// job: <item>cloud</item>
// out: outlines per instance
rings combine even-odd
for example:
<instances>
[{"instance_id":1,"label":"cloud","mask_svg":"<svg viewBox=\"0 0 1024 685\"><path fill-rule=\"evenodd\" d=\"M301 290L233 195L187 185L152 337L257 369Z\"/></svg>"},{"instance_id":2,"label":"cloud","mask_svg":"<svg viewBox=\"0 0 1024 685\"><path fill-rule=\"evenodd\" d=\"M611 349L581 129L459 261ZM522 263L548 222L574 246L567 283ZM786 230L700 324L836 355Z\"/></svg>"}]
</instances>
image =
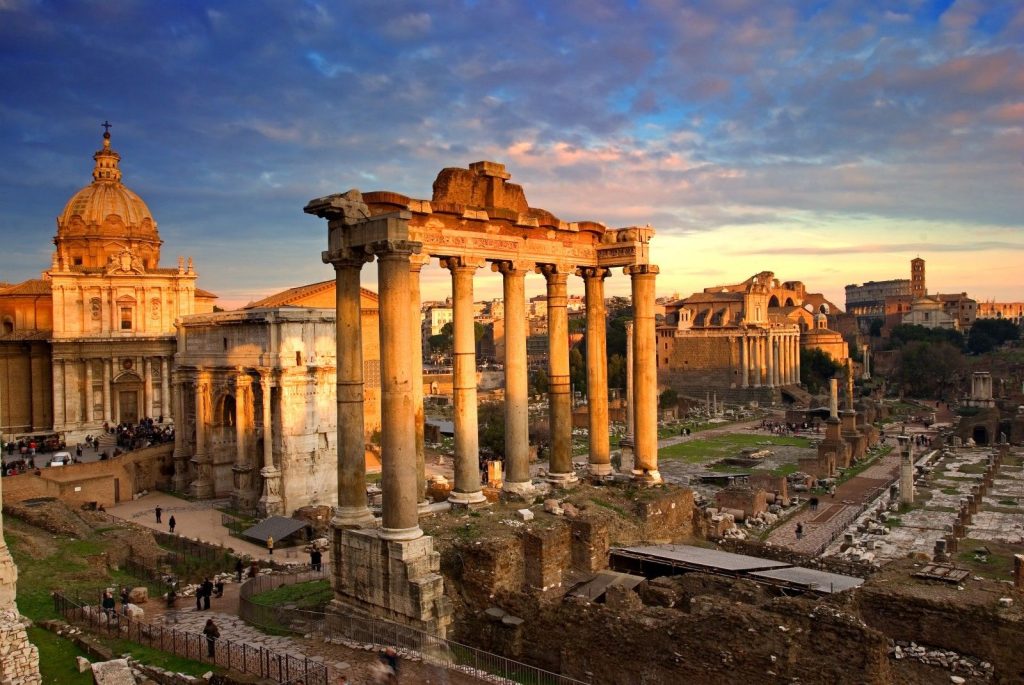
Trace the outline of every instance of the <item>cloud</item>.
<instances>
[{"instance_id":1,"label":"cloud","mask_svg":"<svg viewBox=\"0 0 1024 685\"><path fill-rule=\"evenodd\" d=\"M862 254L890 254L918 252L925 248L928 252L946 252L955 253L1001 251L1024 251L1024 243L1018 243L998 241L987 241L956 243L936 243L930 241L924 244L919 243L863 244L859 245L853 244L829 246L802 246L770 247L754 249L729 251L730 254L741 255L783 255L787 256L802 255L822 256Z\"/></svg>"}]
</instances>

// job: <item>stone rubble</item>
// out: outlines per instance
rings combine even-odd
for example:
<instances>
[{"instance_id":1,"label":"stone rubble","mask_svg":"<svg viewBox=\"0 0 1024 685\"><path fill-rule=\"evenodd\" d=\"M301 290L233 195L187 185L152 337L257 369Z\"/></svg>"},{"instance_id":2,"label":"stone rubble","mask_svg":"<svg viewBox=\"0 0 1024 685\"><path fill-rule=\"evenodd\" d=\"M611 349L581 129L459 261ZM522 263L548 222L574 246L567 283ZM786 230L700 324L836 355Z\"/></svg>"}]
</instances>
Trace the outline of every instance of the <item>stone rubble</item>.
<instances>
[{"instance_id":1,"label":"stone rubble","mask_svg":"<svg viewBox=\"0 0 1024 685\"><path fill-rule=\"evenodd\" d=\"M963 655L951 650L931 649L913 642L897 641L891 643L889 654L895 660L912 659L928 665L944 668L951 672L951 683L965 683L965 676L985 682L991 681L994 675L994 669L991 663L976 658Z\"/></svg>"}]
</instances>

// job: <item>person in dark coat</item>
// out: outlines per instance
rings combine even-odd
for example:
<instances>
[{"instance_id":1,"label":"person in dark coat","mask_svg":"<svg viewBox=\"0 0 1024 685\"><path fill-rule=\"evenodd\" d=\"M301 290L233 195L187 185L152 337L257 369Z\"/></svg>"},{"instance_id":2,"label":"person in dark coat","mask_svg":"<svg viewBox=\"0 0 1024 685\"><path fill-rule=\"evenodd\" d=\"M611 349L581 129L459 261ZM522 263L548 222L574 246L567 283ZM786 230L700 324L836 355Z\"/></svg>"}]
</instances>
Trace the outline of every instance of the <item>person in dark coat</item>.
<instances>
[{"instance_id":1,"label":"person in dark coat","mask_svg":"<svg viewBox=\"0 0 1024 685\"><path fill-rule=\"evenodd\" d=\"M155 509L155 518L157 524L161 523L162 509L158 504Z\"/></svg>"},{"instance_id":2,"label":"person in dark coat","mask_svg":"<svg viewBox=\"0 0 1024 685\"><path fill-rule=\"evenodd\" d=\"M212 618L209 618L206 623L203 630L203 633L206 638L207 644L208 657L212 660L215 656L215 640L220 637L219 629L217 627Z\"/></svg>"},{"instance_id":3,"label":"person in dark coat","mask_svg":"<svg viewBox=\"0 0 1024 685\"><path fill-rule=\"evenodd\" d=\"M169 531L172 535L173 534L175 529L176 523L175 516L174 518L173 513L170 517L168 522L169 526Z\"/></svg>"},{"instance_id":4,"label":"person in dark coat","mask_svg":"<svg viewBox=\"0 0 1024 685\"><path fill-rule=\"evenodd\" d=\"M235 566L235 571L238 583L242 582L243 571L244 569L244 565L241 558L237 558Z\"/></svg>"},{"instance_id":5,"label":"person in dark coat","mask_svg":"<svg viewBox=\"0 0 1024 685\"><path fill-rule=\"evenodd\" d=\"M211 580L207 577L202 584L203 592L203 609L208 610L210 609L210 599L214 590L214 585Z\"/></svg>"}]
</instances>

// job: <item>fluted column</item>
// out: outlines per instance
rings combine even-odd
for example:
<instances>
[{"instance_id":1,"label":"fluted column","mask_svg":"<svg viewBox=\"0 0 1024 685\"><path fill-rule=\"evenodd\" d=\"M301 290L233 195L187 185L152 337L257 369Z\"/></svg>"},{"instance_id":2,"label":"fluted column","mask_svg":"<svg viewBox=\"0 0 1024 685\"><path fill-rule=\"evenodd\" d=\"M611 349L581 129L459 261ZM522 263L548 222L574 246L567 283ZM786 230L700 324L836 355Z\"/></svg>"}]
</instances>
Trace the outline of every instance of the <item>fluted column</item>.
<instances>
[{"instance_id":1,"label":"fluted column","mask_svg":"<svg viewBox=\"0 0 1024 685\"><path fill-rule=\"evenodd\" d=\"M54 430L63 430L65 421L65 394L64 390L65 380L64 370L65 366L64 360L60 359L54 359L52 363L52 398L54 425Z\"/></svg>"},{"instance_id":2,"label":"fluted column","mask_svg":"<svg viewBox=\"0 0 1024 685\"><path fill-rule=\"evenodd\" d=\"M407 540L421 537L423 533L418 524L415 422L412 386L411 349L408 300L410 273L410 255L420 250L421 244L411 241L395 240L375 243L372 251L378 255L380 350L381 362L382 426L381 430L383 503L381 537L393 540Z\"/></svg>"},{"instance_id":3,"label":"fluted column","mask_svg":"<svg viewBox=\"0 0 1024 685\"><path fill-rule=\"evenodd\" d=\"M421 323L421 298L420 279L422 268L431 261L429 255L415 254L410 257L410 287L409 291L410 313L409 319L411 327L410 340L412 347L412 384L415 424L417 483L418 510L422 514L431 512L426 494L425 449L425 424L423 370L423 343Z\"/></svg>"},{"instance_id":4,"label":"fluted column","mask_svg":"<svg viewBox=\"0 0 1024 685\"><path fill-rule=\"evenodd\" d=\"M609 274L609 269L600 267L580 268L577 273L584 278L586 307L587 396L589 427L589 470L592 477L605 478L613 473L610 458L606 334L606 316L604 298L604 280Z\"/></svg>"},{"instance_id":5,"label":"fluted column","mask_svg":"<svg viewBox=\"0 0 1024 685\"><path fill-rule=\"evenodd\" d=\"M376 524L367 503L366 490L365 449L364 363L362 344L362 330L360 272L362 267L372 257L354 253L333 262L336 276L336 392L337 414L336 436L337 450L337 512L331 524L336 528L370 527Z\"/></svg>"},{"instance_id":6,"label":"fluted column","mask_svg":"<svg viewBox=\"0 0 1024 685\"><path fill-rule=\"evenodd\" d=\"M783 384L782 375L783 363L782 348L784 339L778 336L773 336L774 378L774 383L777 387Z\"/></svg>"},{"instance_id":7,"label":"fluted column","mask_svg":"<svg viewBox=\"0 0 1024 685\"><path fill-rule=\"evenodd\" d=\"M186 442L187 419L184 407L185 403L185 383L179 372L175 372L176 376L175 381L176 390L175 399L174 450L172 456L174 471L172 486L176 492L183 492L187 489L189 482L188 466L189 458ZM108 395L105 390L104 397Z\"/></svg>"},{"instance_id":8,"label":"fluted column","mask_svg":"<svg viewBox=\"0 0 1024 685\"><path fill-rule=\"evenodd\" d=\"M766 339L766 383L769 388L773 388L776 384L775 380L776 360L775 353L774 336L768 333Z\"/></svg>"},{"instance_id":9,"label":"fluted column","mask_svg":"<svg viewBox=\"0 0 1024 685\"><path fill-rule=\"evenodd\" d=\"M198 477L192 484L192 495L198 498L208 498L213 496L215 487L213 479L212 466L207 450L206 441L206 429L208 406L208 378L200 372L197 377L195 385L195 434L196 444L192 460L198 471Z\"/></svg>"},{"instance_id":10,"label":"fluted column","mask_svg":"<svg viewBox=\"0 0 1024 685\"><path fill-rule=\"evenodd\" d=\"M93 420L93 372L91 359L85 359L84 362L84 419L86 423L91 423Z\"/></svg>"},{"instance_id":11,"label":"fluted column","mask_svg":"<svg viewBox=\"0 0 1024 685\"><path fill-rule=\"evenodd\" d=\"M753 387L757 388L761 388L761 376L763 361L763 357L761 353L761 339L757 333L751 338L751 343L753 366Z\"/></svg>"},{"instance_id":12,"label":"fluted column","mask_svg":"<svg viewBox=\"0 0 1024 685\"><path fill-rule=\"evenodd\" d=\"M249 417L251 378L244 370L239 369L235 381L235 462L233 466L234 486L233 500L236 508L245 511L250 510L255 506L256 494L253 481L254 466L250 461L248 453L248 441L250 421Z\"/></svg>"},{"instance_id":13,"label":"fluted column","mask_svg":"<svg viewBox=\"0 0 1024 685\"><path fill-rule=\"evenodd\" d=\"M170 374L168 357L161 357L161 413L166 421L167 418L176 418L177 414L173 412L170 394L170 383L169 378Z\"/></svg>"},{"instance_id":14,"label":"fluted column","mask_svg":"<svg viewBox=\"0 0 1024 685\"><path fill-rule=\"evenodd\" d=\"M451 271L453 299L453 382L455 469L455 483L449 499L453 504L462 505L476 504L485 501L480 484L476 365L473 299L473 278L479 264L468 262L462 258L443 258L440 264Z\"/></svg>"},{"instance_id":15,"label":"fluted column","mask_svg":"<svg viewBox=\"0 0 1024 685\"><path fill-rule=\"evenodd\" d=\"M741 334L740 338L741 368L741 387L746 389L749 385L749 360L748 356L749 352L749 342L746 336Z\"/></svg>"},{"instance_id":16,"label":"fluted column","mask_svg":"<svg viewBox=\"0 0 1024 685\"><path fill-rule=\"evenodd\" d=\"M143 358L143 368L144 384L143 388L144 398L144 409L146 418L152 418L153 414L153 388L152 367L150 357Z\"/></svg>"},{"instance_id":17,"label":"fluted column","mask_svg":"<svg viewBox=\"0 0 1024 685\"><path fill-rule=\"evenodd\" d=\"M658 467L657 403L656 325L655 316L655 281L659 268L654 265L635 265L624 269L631 278L635 328L634 337L634 358L635 440L635 458L633 474L635 478L650 482L661 482L661 476Z\"/></svg>"},{"instance_id":18,"label":"fluted column","mask_svg":"<svg viewBox=\"0 0 1024 685\"><path fill-rule=\"evenodd\" d=\"M544 264L537 267L537 271L545 276L547 283L547 308L549 353L548 370L549 417L551 440L548 478L554 485L569 485L578 481L572 462L572 419L571 412L567 294L568 268L560 265Z\"/></svg>"},{"instance_id":19,"label":"fluted column","mask_svg":"<svg viewBox=\"0 0 1024 685\"><path fill-rule=\"evenodd\" d=\"M111 386L112 364L110 359L103 359L103 421L108 422L112 421L111 404L111 394L112 390Z\"/></svg>"},{"instance_id":20,"label":"fluted column","mask_svg":"<svg viewBox=\"0 0 1024 685\"><path fill-rule=\"evenodd\" d=\"M801 373L800 340L798 335L795 341L795 383L799 384L801 381Z\"/></svg>"},{"instance_id":21,"label":"fluted column","mask_svg":"<svg viewBox=\"0 0 1024 685\"><path fill-rule=\"evenodd\" d=\"M505 348L504 353L505 390L505 463L506 477L502 489L519 494L524 494L532 490L529 466L528 383L526 342L527 336L525 285L526 271L510 261L493 264L492 269L501 273L503 278Z\"/></svg>"},{"instance_id":22,"label":"fluted column","mask_svg":"<svg viewBox=\"0 0 1024 685\"><path fill-rule=\"evenodd\" d=\"M273 451L273 425L271 369L262 369L260 383L262 399L263 429L263 444L262 467L259 471L263 481L262 493L257 504L257 511L260 517L282 514L284 510L284 505L281 493L281 485L282 471L274 464Z\"/></svg>"}]
</instances>

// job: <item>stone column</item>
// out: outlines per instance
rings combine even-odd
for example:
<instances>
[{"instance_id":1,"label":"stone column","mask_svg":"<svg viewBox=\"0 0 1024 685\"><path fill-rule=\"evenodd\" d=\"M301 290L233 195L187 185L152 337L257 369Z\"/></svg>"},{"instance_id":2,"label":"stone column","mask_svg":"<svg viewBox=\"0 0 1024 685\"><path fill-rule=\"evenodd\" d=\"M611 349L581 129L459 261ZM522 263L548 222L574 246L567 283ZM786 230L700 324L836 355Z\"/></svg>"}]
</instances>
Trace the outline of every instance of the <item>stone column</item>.
<instances>
[{"instance_id":1,"label":"stone column","mask_svg":"<svg viewBox=\"0 0 1024 685\"><path fill-rule=\"evenodd\" d=\"M527 340L527 321L525 291L525 277L527 272L514 262L493 263L492 268L503 275L505 349L504 354L505 390L505 460L506 478L502 489L517 494L527 494L533 491L529 465L528 383L526 338Z\"/></svg>"},{"instance_id":2,"label":"stone column","mask_svg":"<svg viewBox=\"0 0 1024 685\"><path fill-rule=\"evenodd\" d=\"M739 337L740 343L741 365L741 387L746 389L749 385L749 365L748 354L749 350L748 339L744 334Z\"/></svg>"},{"instance_id":3,"label":"stone column","mask_svg":"<svg viewBox=\"0 0 1024 685\"><path fill-rule=\"evenodd\" d=\"M656 340L655 303L655 279L659 269L654 265L637 265L625 268L625 273L631 276L635 329L633 345L633 365L635 409L635 462L633 472L634 478L654 483L661 481L658 463Z\"/></svg>"},{"instance_id":4,"label":"stone column","mask_svg":"<svg viewBox=\"0 0 1024 685\"><path fill-rule=\"evenodd\" d=\"M829 378L830 403L829 407L830 413L830 419L834 419L838 420L838 380L835 378Z\"/></svg>"},{"instance_id":5,"label":"stone column","mask_svg":"<svg viewBox=\"0 0 1024 685\"><path fill-rule=\"evenodd\" d=\"M757 388L761 388L761 380L763 364L763 358L761 344L761 338L757 332L751 340L754 378L753 381L753 387Z\"/></svg>"},{"instance_id":6,"label":"stone column","mask_svg":"<svg viewBox=\"0 0 1024 685\"><path fill-rule=\"evenodd\" d=\"M192 459L197 468L198 476L191 486L193 496L201 499L213 497L215 487L210 456L207 452L206 435L208 380L201 372L197 377L195 385L195 434L196 444Z\"/></svg>"},{"instance_id":7,"label":"stone column","mask_svg":"<svg viewBox=\"0 0 1024 685\"><path fill-rule=\"evenodd\" d=\"M568 486L578 481L572 462L572 421L570 387L567 300L567 287L568 269L565 265L543 264L537 266L537 271L545 276L547 284L547 306L549 357L548 363L549 401L549 418L551 439L548 478L555 486Z\"/></svg>"},{"instance_id":8,"label":"stone column","mask_svg":"<svg viewBox=\"0 0 1024 685\"><path fill-rule=\"evenodd\" d=\"M336 391L337 413L336 437L337 449L337 510L331 524L336 528L374 527L375 521L367 503L365 459L366 449L364 391L360 274L362 266L373 257L352 253L333 262L336 276ZM264 459L264 469L274 468L272 475L280 477L271 460Z\"/></svg>"},{"instance_id":9,"label":"stone column","mask_svg":"<svg viewBox=\"0 0 1024 685\"><path fill-rule=\"evenodd\" d=\"M85 359L84 362L84 419L87 424L93 422L93 372L91 359Z\"/></svg>"},{"instance_id":10,"label":"stone column","mask_svg":"<svg viewBox=\"0 0 1024 685\"><path fill-rule=\"evenodd\" d=\"M251 384L251 379L247 373L240 369L235 380L235 461L233 468L235 491L233 495L234 504L239 510L248 511L255 506L256 494L253 484L253 466L249 461L247 440L249 432L249 423L248 410L252 403L248 400Z\"/></svg>"},{"instance_id":11,"label":"stone column","mask_svg":"<svg viewBox=\"0 0 1024 685\"><path fill-rule=\"evenodd\" d=\"M382 425L381 434L383 503L381 537L390 540L408 540L420 538L423 534L418 524L415 423L415 410L413 405L410 328L408 321L409 305L410 255L420 250L421 243L404 240L374 242L372 250L378 257L380 348L381 363Z\"/></svg>"},{"instance_id":12,"label":"stone column","mask_svg":"<svg viewBox=\"0 0 1024 685\"><path fill-rule=\"evenodd\" d=\"M795 383L798 384L801 382L800 371L800 340L798 335L795 340L795 364L794 373Z\"/></svg>"},{"instance_id":13,"label":"stone column","mask_svg":"<svg viewBox=\"0 0 1024 685\"><path fill-rule=\"evenodd\" d=\"M609 269L600 267L585 267L576 272L584 278L586 313L586 350L589 433L589 474L595 478L606 478L613 473L610 460L606 333L606 316L604 298L604 280L609 274Z\"/></svg>"},{"instance_id":14,"label":"stone column","mask_svg":"<svg viewBox=\"0 0 1024 685\"><path fill-rule=\"evenodd\" d=\"M176 418L177 414L173 412L171 398L170 399L169 364L168 357L161 357L161 412L165 421L169 418Z\"/></svg>"},{"instance_id":15,"label":"stone column","mask_svg":"<svg viewBox=\"0 0 1024 685\"><path fill-rule=\"evenodd\" d=\"M769 388L774 388L776 384L775 372L777 367L775 353L775 337L769 332L766 338L766 364L767 368L766 377L766 383Z\"/></svg>"},{"instance_id":16,"label":"stone column","mask_svg":"<svg viewBox=\"0 0 1024 685\"><path fill-rule=\"evenodd\" d=\"M900 454L900 500L901 504L912 504L914 501L914 474L913 451L910 436L904 435L898 435L897 440L899 444Z\"/></svg>"},{"instance_id":17,"label":"stone column","mask_svg":"<svg viewBox=\"0 0 1024 685\"><path fill-rule=\"evenodd\" d=\"M176 492L184 492L188 486L188 463L189 457L186 442L187 419L185 409L185 383L179 372L175 372L177 376L175 382L176 389L175 398L175 421L174 450L172 456L174 467L172 486Z\"/></svg>"},{"instance_id":18,"label":"stone column","mask_svg":"<svg viewBox=\"0 0 1024 685\"><path fill-rule=\"evenodd\" d=\"M258 516L265 517L284 513L284 506L281 494L281 482L282 472L274 463L273 453L272 398L271 369L262 369L260 380L262 399L263 425L263 450L262 461L263 465L260 471L263 482L262 494L257 504ZM364 439L360 435L360 442Z\"/></svg>"},{"instance_id":19,"label":"stone column","mask_svg":"<svg viewBox=\"0 0 1024 685\"><path fill-rule=\"evenodd\" d=\"M143 360L144 384L143 390L144 396L144 409L146 418L153 418L153 382L151 361L149 357L145 357Z\"/></svg>"},{"instance_id":20,"label":"stone column","mask_svg":"<svg viewBox=\"0 0 1024 685\"><path fill-rule=\"evenodd\" d=\"M861 347L863 363L862 379L867 380L871 378L870 367L870 348L868 344L863 344Z\"/></svg>"},{"instance_id":21,"label":"stone column","mask_svg":"<svg viewBox=\"0 0 1024 685\"><path fill-rule=\"evenodd\" d=\"M633 362L634 350L633 346L634 334L634 323L632 319L625 322L626 342L626 431L625 437L631 447L632 446L635 434L634 406L633 383Z\"/></svg>"},{"instance_id":22,"label":"stone column","mask_svg":"<svg viewBox=\"0 0 1024 685\"><path fill-rule=\"evenodd\" d=\"M52 366L52 378L53 376L52 389L53 397L52 397L54 424L54 429L59 431L64 429L65 419L65 405L64 370L65 364L63 359L54 359Z\"/></svg>"},{"instance_id":23,"label":"stone column","mask_svg":"<svg viewBox=\"0 0 1024 685\"><path fill-rule=\"evenodd\" d=\"M108 422L112 421L111 404L111 387L112 365L110 359L103 359L103 421Z\"/></svg>"},{"instance_id":24,"label":"stone column","mask_svg":"<svg viewBox=\"0 0 1024 685\"><path fill-rule=\"evenodd\" d=\"M478 266L476 262L454 257L441 258L441 265L451 271L453 300L453 394L454 416L455 482L449 500L456 505L478 504L485 501L480 484L476 365L473 298L473 278Z\"/></svg>"},{"instance_id":25,"label":"stone column","mask_svg":"<svg viewBox=\"0 0 1024 685\"><path fill-rule=\"evenodd\" d=\"M410 322L412 329L410 335L412 350L412 383L415 420L418 508L421 514L429 513L430 509L426 494L425 451L425 424L423 370L423 343L421 323L421 302L420 279L422 268L431 261L429 255L416 254L410 257Z\"/></svg>"}]
</instances>

